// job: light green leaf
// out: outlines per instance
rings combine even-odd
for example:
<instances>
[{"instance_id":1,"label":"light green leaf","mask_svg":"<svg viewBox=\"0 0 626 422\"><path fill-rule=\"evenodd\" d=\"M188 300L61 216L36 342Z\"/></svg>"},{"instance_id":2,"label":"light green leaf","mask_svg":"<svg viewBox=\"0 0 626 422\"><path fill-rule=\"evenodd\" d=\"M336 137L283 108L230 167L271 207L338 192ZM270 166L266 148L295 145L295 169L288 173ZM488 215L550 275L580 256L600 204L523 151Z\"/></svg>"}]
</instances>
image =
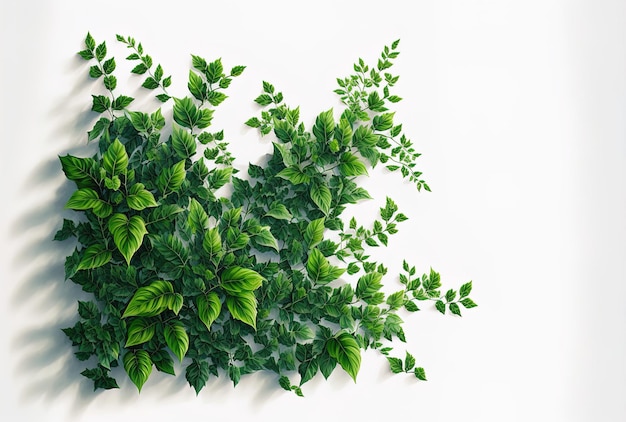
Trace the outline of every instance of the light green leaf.
<instances>
[{"instance_id":1,"label":"light green leaf","mask_svg":"<svg viewBox=\"0 0 626 422\"><path fill-rule=\"evenodd\" d=\"M419 367L415 369L414 373L417 379L418 378L420 380L425 381L427 380L424 368L420 367Z\"/></svg>"},{"instance_id":2,"label":"light green leaf","mask_svg":"<svg viewBox=\"0 0 626 422\"><path fill-rule=\"evenodd\" d=\"M318 219L310 221L306 229L304 234L304 238L311 249L318 244L323 240L323 236L325 228L324 226L325 218L322 217Z\"/></svg>"},{"instance_id":3,"label":"light green leaf","mask_svg":"<svg viewBox=\"0 0 626 422\"><path fill-rule=\"evenodd\" d=\"M210 229L206 232L205 237L203 243L203 248L208 254L212 256L222 251L222 243L220 234L218 229L219 228L215 227Z\"/></svg>"},{"instance_id":4,"label":"light green leaf","mask_svg":"<svg viewBox=\"0 0 626 422\"><path fill-rule=\"evenodd\" d=\"M124 368L132 382L134 383L140 392L141 392L142 387L149 377L152 370L152 362L148 353L144 350L134 350L130 349L123 357L123 364Z\"/></svg>"},{"instance_id":5,"label":"light green leaf","mask_svg":"<svg viewBox=\"0 0 626 422\"><path fill-rule=\"evenodd\" d=\"M223 271L221 275L221 287L229 294L234 295L238 295L243 292L252 291L260 287L264 278L259 274L253 270L237 266L233 266Z\"/></svg>"},{"instance_id":6,"label":"light green leaf","mask_svg":"<svg viewBox=\"0 0 626 422\"><path fill-rule=\"evenodd\" d=\"M156 328L156 323L145 318L135 318L129 323L127 331L127 341L125 345L126 348L142 344L151 340L155 334Z\"/></svg>"},{"instance_id":7,"label":"light green leaf","mask_svg":"<svg viewBox=\"0 0 626 422\"><path fill-rule=\"evenodd\" d=\"M359 346L353 336L346 332L340 332L334 337L328 340L326 344L326 348L330 356L337 360L340 365L353 379L356 382L357 375L360 368L361 358Z\"/></svg>"},{"instance_id":8,"label":"light green leaf","mask_svg":"<svg viewBox=\"0 0 626 422\"><path fill-rule=\"evenodd\" d=\"M147 286L141 287L135 292L122 316L124 318L134 316L152 317L158 315L168 309L177 314L182 305L182 295L174 292L172 284L168 281L160 280L156 280Z\"/></svg>"},{"instance_id":9,"label":"light green leaf","mask_svg":"<svg viewBox=\"0 0 626 422\"><path fill-rule=\"evenodd\" d=\"M317 249L312 249L309 254L306 266L309 277L315 282L319 282L326 278L330 272L331 266L329 262L323 254Z\"/></svg>"},{"instance_id":10,"label":"light green leaf","mask_svg":"<svg viewBox=\"0 0 626 422\"><path fill-rule=\"evenodd\" d=\"M220 313L221 309L221 303L218 295L214 292L210 292L205 295L201 295L197 297L197 301L198 315L201 321L204 323L208 330L210 330L211 324L216 320Z\"/></svg>"},{"instance_id":11,"label":"light green leaf","mask_svg":"<svg viewBox=\"0 0 626 422\"><path fill-rule=\"evenodd\" d=\"M163 169L161 173L157 179L157 185L163 194L166 194L170 192L177 192L180 188L186 176L185 163L184 159L175 164L170 168Z\"/></svg>"},{"instance_id":12,"label":"light green leaf","mask_svg":"<svg viewBox=\"0 0 626 422\"><path fill-rule=\"evenodd\" d=\"M132 216L129 220L124 214L118 213L112 216L109 220L108 226L117 247L124 257L128 265L130 265L130 261L135 252L139 249L143 241L143 237L147 232L143 219L139 216Z\"/></svg>"},{"instance_id":13,"label":"light green leaf","mask_svg":"<svg viewBox=\"0 0 626 422\"><path fill-rule=\"evenodd\" d=\"M254 241L261 245L266 246L272 248L278 252L279 250L278 242L277 241L270 231L268 226L264 226L259 232L253 236Z\"/></svg>"},{"instance_id":14,"label":"light green leaf","mask_svg":"<svg viewBox=\"0 0 626 422\"><path fill-rule=\"evenodd\" d=\"M95 175L97 165L95 160L91 158L80 158L69 155L59 157L63 171L68 179L74 181L78 188L93 188L97 187L97 181Z\"/></svg>"},{"instance_id":15,"label":"light green leaf","mask_svg":"<svg viewBox=\"0 0 626 422\"><path fill-rule=\"evenodd\" d=\"M130 120L134 128L139 132L144 133L148 133L152 130L153 126L149 114L141 112L135 111L131 111L127 114L129 114Z\"/></svg>"},{"instance_id":16,"label":"light green leaf","mask_svg":"<svg viewBox=\"0 0 626 422\"><path fill-rule=\"evenodd\" d=\"M241 321L256 329L257 303L256 299L252 291L243 291L234 296L226 296L226 304L233 318Z\"/></svg>"},{"instance_id":17,"label":"light green leaf","mask_svg":"<svg viewBox=\"0 0 626 422\"><path fill-rule=\"evenodd\" d=\"M294 217L282 203L274 202L270 207L268 211L264 216L269 216L279 220L289 220Z\"/></svg>"},{"instance_id":18,"label":"light green leaf","mask_svg":"<svg viewBox=\"0 0 626 422\"><path fill-rule=\"evenodd\" d=\"M321 113L316 119L316 121L312 131L315 137L320 141L325 143L331 140L334 134L335 124L333 114L333 110L331 109Z\"/></svg>"},{"instance_id":19,"label":"light green leaf","mask_svg":"<svg viewBox=\"0 0 626 422\"><path fill-rule=\"evenodd\" d=\"M197 99L201 101L205 100L206 85L200 76L191 69L189 71L189 75L188 88L191 94Z\"/></svg>"},{"instance_id":20,"label":"light green leaf","mask_svg":"<svg viewBox=\"0 0 626 422\"><path fill-rule=\"evenodd\" d=\"M90 188L81 188L74 192L67 202L65 207L70 209L77 210L84 210L91 209L95 206L101 201L96 191Z\"/></svg>"},{"instance_id":21,"label":"light green leaf","mask_svg":"<svg viewBox=\"0 0 626 422\"><path fill-rule=\"evenodd\" d=\"M208 64L206 71L204 72L208 82L212 84L218 82L223 75L223 67L220 59L218 59Z\"/></svg>"},{"instance_id":22,"label":"light green leaf","mask_svg":"<svg viewBox=\"0 0 626 422\"><path fill-rule=\"evenodd\" d=\"M188 219L187 220L192 233L195 233L204 230L208 227L208 216L206 212L201 205L195 198L191 198L190 203Z\"/></svg>"},{"instance_id":23,"label":"light green leaf","mask_svg":"<svg viewBox=\"0 0 626 422\"><path fill-rule=\"evenodd\" d=\"M310 196L313 201L324 214L328 215L332 202L332 196L330 190L326 185L320 184L316 184L311 187Z\"/></svg>"},{"instance_id":24,"label":"light green leaf","mask_svg":"<svg viewBox=\"0 0 626 422\"><path fill-rule=\"evenodd\" d=\"M390 368L393 373L399 373L403 372L403 363L401 359L400 358L392 357L387 357L388 363L389 361Z\"/></svg>"},{"instance_id":25,"label":"light green leaf","mask_svg":"<svg viewBox=\"0 0 626 422\"><path fill-rule=\"evenodd\" d=\"M164 324L164 337L167 345L182 363L182 361L189 347L189 338L181 321L176 320L172 320Z\"/></svg>"},{"instance_id":26,"label":"light green leaf","mask_svg":"<svg viewBox=\"0 0 626 422\"><path fill-rule=\"evenodd\" d=\"M112 251L106 250L104 246L96 244L88 247L82 254L82 258L78 265L77 270L81 270L92 269L100 267L106 264L111 260L112 256Z\"/></svg>"},{"instance_id":27,"label":"light green leaf","mask_svg":"<svg viewBox=\"0 0 626 422\"><path fill-rule=\"evenodd\" d=\"M155 207L159 205L156 202L152 193L145 189L145 186L141 183L137 183L130 188L127 198L126 197L129 208L139 211L149 207Z\"/></svg>"},{"instance_id":28,"label":"light green leaf","mask_svg":"<svg viewBox=\"0 0 626 422\"><path fill-rule=\"evenodd\" d=\"M124 146L118 139L114 141L103 155L103 166L109 175L113 176L121 174L125 174L128 164L128 156Z\"/></svg>"},{"instance_id":29,"label":"light green leaf","mask_svg":"<svg viewBox=\"0 0 626 422\"><path fill-rule=\"evenodd\" d=\"M183 129L177 125L173 125L172 140L172 146L174 150L179 157L183 159L190 158L196 153L196 143L192 135L188 131Z\"/></svg>"},{"instance_id":30,"label":"light green leaf","mask_svg":"<svg viewBox=\"0 0 626 422\"><path fill-rule=\"evenodd\" d=\"M303 183L310 183L310 176L306 175L299 167L295 166L291 166L284 169L279 172L277 176L289 181L293 184L296 185Z\"/></svg>"},{"instance_id":31,"label":"light green leaf","mask_svg":"<svg viewBox=\"0 0 626 422\"><path fill-rule=\"evenodd\" d=\"M350 177L352 176L367 175L367 170L364 164L354 155L348 152L342 154L339 167L341 173L345 176Z\"/></svg>"}]
</instances>

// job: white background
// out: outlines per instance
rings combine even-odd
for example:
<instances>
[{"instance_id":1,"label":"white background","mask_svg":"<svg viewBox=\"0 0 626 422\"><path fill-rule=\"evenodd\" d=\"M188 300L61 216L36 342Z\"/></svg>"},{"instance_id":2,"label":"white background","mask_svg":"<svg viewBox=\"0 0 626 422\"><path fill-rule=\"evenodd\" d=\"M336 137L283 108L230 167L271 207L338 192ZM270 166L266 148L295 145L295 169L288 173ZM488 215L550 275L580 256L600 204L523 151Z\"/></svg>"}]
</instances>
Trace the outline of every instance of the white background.
<instances>
[{"instance_id":1,"label":"white background","mask_svg":"<svg viewBox=\"0 0 626 422\"><path fill-rule=\"evenodd\" d=\"M104 2L38 1L4 2L0 8L0 176L1 202L0 413L1 420L39 421L170 420L317 420L532 421L626 421L626 65L626 1L484 0L374 1L110 1ZM226 379L213 379L197 398L184 379L153 375L141 394L119 373L121 390L92 393L91 382L78 374L86 367L73 357L70 345L60 330L76 321L76 299L87 297L75 286L63 280L63 259L72 249L71 242L50 242L63 217L74 215L62 208L73 189L61 172L57 154L86 155L86 132L94 122L90 95L101 89L87 77L88 65L76 55L88 30L99 41L106 40L118 63L119 92L148 99L123 59L128 53L115 39L115 33L135 36L174 79L173 95L184 96L190 54L222 59L227 68L240 63L249 67L231 86L228 100L216 111L215 128L224 128L241 167L267 153L271 141L242 126L257 110L251 100L259 93L262 79L273 82L310 123L318 112L340 106L333 92L336 77L348 75L355 59L375 60L383 46L400 37L401 54L394 69L401 77L395 92L406 99L397 105L397 119L423 154L418 164L434 192L419 194L397 176L374 170L364 184L376 198L355 213L366 219L391 195L410 218L379 257L397 268L405 257L424 271L438 269L446 286L455 287L471 279L474 283L473 299L480 304L462 318L444 317L429 309L406 317L407 344L396 347L400 355L408 348L427 370L428 383L389 374L386 361L376 353L365 353L357 384L339 370L326 382L317 378L305 386L305 400L277 389L274 376L245 376L235 390Z\"/></svg>"}]
</instances>

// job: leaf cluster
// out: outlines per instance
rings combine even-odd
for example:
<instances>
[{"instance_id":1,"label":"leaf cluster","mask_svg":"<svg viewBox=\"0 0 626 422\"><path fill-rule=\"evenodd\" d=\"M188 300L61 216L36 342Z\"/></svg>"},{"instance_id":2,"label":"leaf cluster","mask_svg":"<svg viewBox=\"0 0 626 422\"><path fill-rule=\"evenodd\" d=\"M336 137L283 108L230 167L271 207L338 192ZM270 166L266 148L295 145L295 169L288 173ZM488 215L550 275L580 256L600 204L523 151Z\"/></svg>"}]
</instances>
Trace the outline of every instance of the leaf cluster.
<instances>
[{"instance_id":1,"label":"leaf cluster","mask_svg":"<svg viewBox=\"0 0 626 422\"><path fill-rule=\"evenodd\" d=\"M380 218L365 226L342 216L347 206L372 198L357 182L379 163L388 163L387 168L409 178L419 188L430 189L415 169L417 154L386 106L401 99L388 92L398 78L385 72L397 56L398 41L385 48L376 66L371 68L360 59L352 76L339 80L338 93L345 108L338 114L332 108L319 114L309 129L300 119L299 108L285 105L283 95L268 81L254 101L262 107L260 115L247 120L246 124L273 138L273 151L265 165L249 164L247 175L238 176L223 131L209 131L215 109L225 100L232 81L243 73L245 66L234 66L227 72L220 59L210 61L192 54L187 86L190 96L174 99L165 91L173 82L132 37L117 36L118 41L133 51L126 59L137 63L131 72L143 78L142 87L163 92L156 97L164 103L172 99L172 121L167 121L161 108L145 111L128 109L135 99L116 93L115 58L107 58L107 47L88 34L80 56L90 63L89 77L102 81L110 95L92 96L92 111L101 114L87 138L99 145L93 157L60 156L63 173L77 186L65 206L82 214L77 220L65 219L54 240L75 239L77 246L65 262L65 276L94 296L92 301L78 301L78 323L63 330L72 343L78 360L96 363L81 373L94 381L94 388L118 388L109 370L120 363L140 392L153 369L175 375L174 358L183 363L186 380L198 393L212 376L226 375L236 386L243 375L263 370L275 373L279 386L302 396L301 386L319 373L327 379L338 366L356 381L363 349L375 349L388 358L392 372L410 372L423 381L426 374L407 351L404 361L390 356L394 340L406 341L399 312L416 312L421 301L433 301L437 310L461 315L460 308L477 306L469 297L471 282L442 294L439 274L433 271L420 277L406 261L399 277L400 290L388 295L382 285L388 267L372 258L373 248L386 247L406 217L390 197L380 209ZM294 385L291 376L295 373L300 377Z\"/></svg>"}]
</instances>

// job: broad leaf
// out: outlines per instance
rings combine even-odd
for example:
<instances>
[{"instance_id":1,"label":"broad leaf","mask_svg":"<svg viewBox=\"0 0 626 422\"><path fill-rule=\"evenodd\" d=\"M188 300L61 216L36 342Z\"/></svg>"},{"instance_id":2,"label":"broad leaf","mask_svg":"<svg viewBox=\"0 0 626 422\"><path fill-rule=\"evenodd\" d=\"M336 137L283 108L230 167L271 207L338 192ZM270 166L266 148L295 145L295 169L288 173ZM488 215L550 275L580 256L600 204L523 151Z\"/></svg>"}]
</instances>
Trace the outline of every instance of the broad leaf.
<instances>
[{"instance_id":1,"label":"broad leaf","mask_svg":"<svg viewBox=\"0 0 626 422\"><path fill-rule=\"evenodd\" d=\"M279 247L277 241L270 231L268 227L263 227L258 233L254 235L253 239L260 245L266 246L271 248L279 252Z\"/></svg>"},{"instance_id":2,"label":"broad leaf","mask_svg":"<svg viewBox=\"0 0 626 422\"><path fill-rule=\"evenodd\" d=\"M228 293L232 295L237 295L244 292L249 292L255 290L260 287L264 278L256 272L252 270L236 266L229 268L222 272L221 277L221 287Z\"/></svg>"},{"instance_id":3,"label":"broad leaf","mask_svg":"<svg viewBox=\"0 0 626 422\"><path fill-rule=\"evenodd\" d=\"M304 238L310 248L314 247L322 241L325 227L324 226L325 218L321 218L314 220L310 221L306 229L304 234Z\"/></svg>"},{"instance_id":4,"label":"broad leaf","mask_svg":"<svg viewBox=\"0 0 626 422\"><path fill-rule=\"evenodd\" d=\"M216 320L220 313L221 309L221 304L220 300L218 296L215 292L210 292L205 295L201 295L197 297L197 302L198 316L203 323L204 323L208 330L210 330L211 324Z\"/></svg>"},{"instance_id":5,"label":"broad leaf","mask_svg":"<svg viewBox=\"0 0 626 422\"><path fill-rule=\"evenodd\" d=\"M196 143L192 135L188 131L183 129L176 125L173 125L172 140L172 146L174 150L179 157L183 159L191 158L196 152Z\"/></svg>"},{"instance_id":6,"label":"broad leaf","mask_svg":"<svg viewBox=\"0 0 626 422\"><path fill-rule=\"evenodd\" d=\"M217 227L215 227L208 230L205 235L203 243L203 249L211 256L221 252L222 248L222 243L219 231Z\"/></svg>"},{"instance_id":7,"label":"broad leaf","mask_svg":"<svg viewBox=\"0 0 626 422\"><path fill-rule=\"evenodd\" d=\"M95 174L97 173L97 164L95 160L91 158L80 158L69 155L61 156L59 158L61 162L62 168L67 178L75 182L78 188L96 188L98 184Z\"/></svg>"},{"instance_id":8,"label":"broad leaf","mask_svg":"<svg viewBox=\"0 0 626 422\"><path fill-rule=\"evenodd\" d=\"M147 286L141 287L137 290L131 299L122 317L124 318L134 316L138 316L149 317L158 315L168 309L177 314L182 306L183 298L179 293L174 293L173 286L169 281L157 280Z\"/></svg>"},{"instance_id":9,"label":"broad leaf","mask_svg":"<svg viewBox=\"0 0 626 422\"><path fill-rule=\"evenodd\" d=\"M152 362L148 353L144 350L130 350L123 356L123 364L124 368L132 382L134 383L140 392L141 392L142 387L149 377L152 371Z\"/></svg>"},{"instance_id":10,"label":"broad leaf","mask_svg":"<svg viewBox=\"0 0 626 422\"><path fill-rule=\"evenodd\" d=\"M140 211L146 208L151 207L155 207L159 205L156 202L152 193L145 189L145 186L141 183L135 183L130 189L126 198L129 208Z\"/></svg>"},{"instance_id":11,"label":"broad leaf","mask_svg":"<svg viewBox=\"0 0 626 422\"><path fill-rule=\"evenodd\" d=\"M342 154L339 167L340 171L343 175L348 177L352 176L367 175L367 170L364 164L354 155L348 152Z\"/></svg>"},{"instance_id":12,"label":"broad leaf","mask_svg":"<svg viewBox=\"0 0 626 422\"><path fill-rule=\"evenodd\" d=\"M139 249L143 241L143 237L147 233L143 219L139 216L133 216L129 219L125 214L117 213L112 216L109 220L108 226L109 230L113 236L114 242L124 257L128 265L130 265L130 261L135 252Z\"/></svg>"},{"instance_id":13,"label":"broad leaf","mask_svg":"<svg viewBox=\"0 0 626 422\"><path fill-rule=\"evenodd\" d=\"M268 211L265 215L270 216L276 219L283 220L289 220L294 217L283 204L279 203L273 203L270 207Z\"/></svg>"},{"instance_id":14,"label":"broad leaf","mask_svg":"<svg viewBox=\"0 0 626 422\"><path fill-rule=\"evenodd\" d=\"M112 252L101 245L97 244L89 247L83 252L81 260L78 265L77 270L81 270L92 269L100 267L106 264L111 260L112 256Z\"/></svg>"},{"instance_id":15,"label":"broad leaf","mask_svg":"<svg viewBox=\"0 0 626 422\"><path fill-rule=\"evenodd\" d=\"M299 167L295 166L291 166L284 169L277 174L277 176L289 181L293 184L296 185L303 183L310 183L310 176L306 175Z\"/></svg>"},{"instance_id":16,"label":"broad leaf","mask_svg":"<svg viewBox=\"0 0 626 422\"><path fill-rule=\"evenodd\" d=\"M310 196L313 201L324 214L328 215L332 202L332 198L330 190L328 187L322 184L316 184L311 187Z\"/></svg>"},{"instance_id":17,"label":"broad leaf","mask_svg":"<svg viewBox=\"0 0 626 422\"><path fill-rule=\"evenodd\" d=\"M318 249L312 249L309 254L306 266L309 277L315 282L319 282L328 276L331 268L331 266L326 258Z\"/></svg>"},{"instance_id":18,"label":"broad leaf","mask_svg":"<svg viewBox=\"0 0 626 422\"><path fill-rule=\"evenodd\" d=\"M234 318L243 322L256 329L257 303L256 299L252 291L244 291L237 294L237 296L226 296L226 304L228 309L233 317Z\"/></svg>"},{"instance_id":19,"label":"broad leaf","mask_svg":"<svg viewBox=\"0 0 626 422\"><path fill-rule=\"evenodd\" d=\"M174 366L174 362L172 358L165 348L156 352L151 355L151 359L157 369L162 372L167 373L171 375L175 375Z\"/></svg>"},{"instance_id":20,"label":"broad leaf","mask_svg":"<svg viewBox=\"0 0 626 422\"><path fill-rule=\"evenodd\" d=\"M148 342L153 338L156 330L156 322L150 320L146 318L139 317L132 320L127 329L127 340L125 347L127 348Z\"/></svg>"},{"instance_id":21,"label":"broad leaf","mask_svg":"<svg viewBox=\"0 0 626 422\"><path fill-rule=\"evenodd\" d=\"M102 156L103 166L109 175L113 176L125 173L127 168L129 159L124 145L117 139L116 139Z\"/></svg>"},{"instance_id":22,"label":"broad leaf","mask_svg":"<svg viewBox=\"0 0 626 422\"><path fill-rule=\"evenodd\" d=\"M340 333L326 342L326 349L331 357L333 357L340 365L353 379L356 383L356 379L360 366L361 360L360 349L358 344L352 335L346 332L340 332Z\"/></svg>"},{"instance_id":23,"label":"broad leaf","mask_svg":"<svg viewBox=\"0 0 626 422\"><path fill-rule=\"evenodd\" d=\"M157 179L157 185L163 194L167 194L171 192L177 192L180 188L186 176L185 163L184 159L175 164L170 168L166 168L162 170L162 171Z\"/></svg>"},{"instance_id":24,"label":"broad leaf","mask_svg":"<svg viewBox=\"0 0 626 422\"><path fill-rule=\"evenodd\" d=\"M182 361L189 347L189 338L181 321L176 320L172 320L164 324L164 330L163 332L166 343L172 352Z\"/></svg>"},{"instance_id":25,"label":"broad leaf","mask_svg":"<svg viewBox=\"0 0 626 422\"><path fill-rule=\"evenodd\" d=\"M185 376L190 386L192 386L196 392L197 395L205 385L209 377L209 365L207 361L201 360L193 359L192 363L186 368L186 372Z\"/></svg>"},{"instance_id":26,"label":"broad leaf","mask_svg":"<svg viewBox=\"0 0 626 422\"><path fill-rule=\"evenodd\" d=\"M189 209L189 213L187 221L192 232L193 233L205 230L208 226L208 216L206 212L201 205L195 198L191 198L190 203Z\"/></svg>"}]
</instances>

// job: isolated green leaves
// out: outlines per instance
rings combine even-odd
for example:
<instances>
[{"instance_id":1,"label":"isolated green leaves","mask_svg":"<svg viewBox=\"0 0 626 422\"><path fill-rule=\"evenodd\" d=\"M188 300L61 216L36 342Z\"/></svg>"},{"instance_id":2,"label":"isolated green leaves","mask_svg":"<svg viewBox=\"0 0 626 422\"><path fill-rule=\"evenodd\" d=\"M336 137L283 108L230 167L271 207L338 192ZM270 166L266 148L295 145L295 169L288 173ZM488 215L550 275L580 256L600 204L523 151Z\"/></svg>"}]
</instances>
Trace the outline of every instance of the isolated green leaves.
<instances>
[{"instance_id":1,"label":"isolated green leaves","mask_svg":"<svg viewBox=\"0 0 626 422\"><path fill-rule=\"evenodd\" d=\"M243 172L234 167L226 132L210 128L216 108L229 98L226 91L246 66L225 67L221 59L208 60L193 54L186 84L190 95L177 97L161 108L150 105L134 108L135 98L118 94L117 59L110 54L114 49L88 35L79 56L87 62L85 72L105 90L91 96L91 110L100 114L86 137L93 147L89 156L59 155L62 170L75 187L65 206L84 215L76 220L67 217L53 239L60 241L73 239L78 245L65 261L65 275L94 299L78 302L78 323L63 330L74 347L77 359L95 364L80 373L94 382L94 388L119 388L110 370L120 364L140 392L154 369L175 376L174 358L181 362L187 382L199 394L211 377L227 376L235 386L248 374L258 371L273 371L280 387L302 397L304 384L320 374L327 380L339 366L355 381L361 366L361 350L375 349L388 359L391 372L406 373L425 381L425 371L408 351L401 358L390 355L396 341L406 342L401 314L418 312L426 302L441 312L459 316L477 305L470 297L472 281L456 289L443 288L440 274L433 270L418 276L417 268L404 261L398 287L386 288L383 282L396 279L385 262L375 261L375 248L390 246L400 224L408 219L388 196L374 221L361 223L344 215L349 205L378 207L368 192L357 184L378 164L412 182L419 189L430 190L416 167L417 152L390 108L402 98L392 92L399 77L388 72L398 55L397 41L386 47L372 66L359 59L351 76L337 79L341 109L321 111L311 122L300 121L300 108L287 106L277 86L265 80L253 100L262 110L244 123L271 138L272 153ZM151 91L161 103L169 102L172 79L134 37L117 35L115 39L125 47L136 85ZM300 380L291 382L292 373Z\"/></svg>"}]
</instances>

